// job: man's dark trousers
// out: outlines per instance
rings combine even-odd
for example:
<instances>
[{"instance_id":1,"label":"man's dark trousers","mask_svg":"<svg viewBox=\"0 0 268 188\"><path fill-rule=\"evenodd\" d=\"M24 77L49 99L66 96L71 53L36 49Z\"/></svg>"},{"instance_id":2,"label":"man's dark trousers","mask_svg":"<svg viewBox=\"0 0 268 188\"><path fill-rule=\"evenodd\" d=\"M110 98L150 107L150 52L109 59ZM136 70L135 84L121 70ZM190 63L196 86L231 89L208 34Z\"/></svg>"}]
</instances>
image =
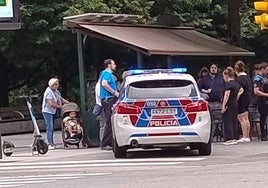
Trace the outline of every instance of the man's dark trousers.
<instances>
[{"instance_id":1,"label":"man's dark trousers","mask_svg":"<svg viewBox=\"0 0 268 188\"><path fill-rule=\"evenodd\" d=\"M112 110L111 110L116 100L116 97L110 97L101 100L103 111L104 109L104 113L106 120L106 124L104 128L103 137L102 142L101 140L100 147L102 148L108 146L112 146L113 142L112 130L111 119Z\"/></svg>"}]
</instances>

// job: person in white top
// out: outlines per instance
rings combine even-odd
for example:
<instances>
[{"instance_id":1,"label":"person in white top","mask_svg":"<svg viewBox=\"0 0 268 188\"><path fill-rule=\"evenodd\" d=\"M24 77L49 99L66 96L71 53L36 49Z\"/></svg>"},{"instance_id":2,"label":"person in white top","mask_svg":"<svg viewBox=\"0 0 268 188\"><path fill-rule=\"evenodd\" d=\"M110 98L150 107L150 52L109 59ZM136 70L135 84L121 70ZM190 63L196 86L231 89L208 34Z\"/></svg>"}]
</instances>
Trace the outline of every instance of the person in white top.
<instances>
[{"instance_id":1,"label":"person in white top","mask_svg":"<svg viewBox=\"0 0 268 188\"><path fill-rule=\"evenodd\" d=\"M49 149L55 149L55 145L53 141L54 127L56 113L57 109L61 109L62 108L62 104L67 103L68 103L68 101L62 97L60 92L58 90L59 86L59 82L58 78L51 78L48 83L48 86L45 91L43 97L42 108L42 112L44 119L46 127L46 132Z\"/></svg>"},{"instance_id":2,"label":"person in white top","mask_svg":"<svg viewBox=\"0 0 268 188\"><path fill-rule=\"evenodd\" d=\"M97 116L97 121L98 119L100 128L99 130L99 138L100 142L102 141L104 132L104 128L106 124L106 121L103 109L100 114L100 115ZM102 106L100 96L100 80L98 80L95 87L95 100L96 104L99 104L97 105Z\"/></svg>"}]
</instances>

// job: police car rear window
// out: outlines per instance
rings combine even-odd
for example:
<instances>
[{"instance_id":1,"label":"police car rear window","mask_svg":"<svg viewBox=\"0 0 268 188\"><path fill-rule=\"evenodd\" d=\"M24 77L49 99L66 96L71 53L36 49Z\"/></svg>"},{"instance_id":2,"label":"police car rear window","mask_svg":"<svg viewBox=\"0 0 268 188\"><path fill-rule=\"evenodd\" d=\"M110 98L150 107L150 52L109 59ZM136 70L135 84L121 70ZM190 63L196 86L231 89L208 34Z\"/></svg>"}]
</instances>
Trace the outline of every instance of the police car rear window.
<instances>
[{"instance_id":1,"label":"police car rear window","mask_svg":"<svg viewBox=\"0 0 268 188\"><path fill-rule=\"evenodd\" d=\"M190 97L197 96L197 93L194 86L192 82L188 80L151 80L147 81L132 82L127 88L127 98L134 99L141 99L160 98L171 98Z\"/></svg>"}]
</instances>

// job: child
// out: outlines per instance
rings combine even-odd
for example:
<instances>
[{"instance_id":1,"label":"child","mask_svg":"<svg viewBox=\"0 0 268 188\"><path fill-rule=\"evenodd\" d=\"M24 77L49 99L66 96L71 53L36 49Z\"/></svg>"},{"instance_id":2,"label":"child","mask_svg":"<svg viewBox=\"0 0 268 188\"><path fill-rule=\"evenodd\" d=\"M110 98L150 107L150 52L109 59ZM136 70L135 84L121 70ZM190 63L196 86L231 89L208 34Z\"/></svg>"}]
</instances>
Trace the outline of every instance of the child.
<instances>
[{"instance_id":1,"label":"child","mask_svg":"<svg viewBox=\"0 0 268 188\"><path fill-rule=\"evenodd\" d=\"M63 122L71 138L74 135L73 132L75 129L79 134L82 133L82 128L80 124L79 125L79 120L77 118L77 113L75 111L71 111L68 116L66 116L63 120Z\"/></svg>"}]
</instances>

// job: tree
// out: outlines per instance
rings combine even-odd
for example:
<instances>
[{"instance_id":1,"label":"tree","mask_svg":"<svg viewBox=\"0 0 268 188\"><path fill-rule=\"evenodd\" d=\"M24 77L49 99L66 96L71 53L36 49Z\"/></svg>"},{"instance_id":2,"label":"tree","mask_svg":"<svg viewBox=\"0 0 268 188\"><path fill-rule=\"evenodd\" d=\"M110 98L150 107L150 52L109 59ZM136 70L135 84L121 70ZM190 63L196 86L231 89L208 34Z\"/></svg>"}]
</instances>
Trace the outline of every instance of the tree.
<instances>
[{"instance_id":1,"label":"tree","mask_svg":"<svg viewBox=\"0 0 268 188\"><path fill-rule=\"evenodd\" d=\"M91 12L116 13L126 13L143 15L142 19L144 22L149 19L150 14L149 11L154 1L140 0L94 0L90 1L86 0L67 0L69 1L57 0L54 1L50 0L46 1L38 0L21 0L21 13L22 29L17 31L12 31L2 32L0 35L1 46L0 47L0 61L2 65L0 71L1 84L0 97L1 97L0 106L9 106L8 96L9 92L20 88L25 85L27 85L26 89L35 91L36 93L41 94L46 86L48 79L55 74L61 77L64 94L68 95L66 87L71 88L71 92L79 94L79 92L75 92L72 88L78 87L78 74L76 42L76 37L69 31L63 29L62 22L63 16L73 15Z\"/></svg>"},{"instance_id":2,"label":"tree","mask_svg":"<svg viewBox=\"0 0 268 188\"><path fill-rule=\"evenodd\" d=\"M228 41L231 45L240 46L240 22L239 7L240 9L241 0L229 0L227 1L228 5L228 24L227 22L228 30Z\"/></svg>"},{"instance_id":3,"label":"tree","mask_svg":"<svg viewBox=\"0 0 268 188\"><path fill-rule=\"evenodd\" d=\"M21 1L21 13L22 29L17 31L12 31L2 32L0 35L1 46L0 51L0 56L1 64L4 65L0 70L1 78L2 76L1 83L0 98L1 96L0 106L8 106L8 92L26 85L30 88L32 87L38 90L37 92L42 92L47 83L47 80L52 76L56 74L65 75L66 69L66 63L73 60L72 56L75 56L72 52L75 52L75 40L71 37L71 33L67 31L64 31L61 25L63 12L67 9L68 5L65 1L44 1L38 0L34 1Z\"/></svg>"},{"instance_id":4,"label":"tree","mask_svg":"<svg viewBox=\"0 0 268 188\"><path fill-rule=\"evenodd\" d=\"M41 94L46 86L49 78L54 75L61 76L63 93L68 98L72 98L79 97L78 84L78 70L77 61L76 38L71 32L64 29L62 25L62 17L92 12L109 13L134 14L141 15L141 23L155 23L157 16L168 14L174 15L180 18L181 26L186 26L193 27L197 30L224 41L230 39L230 43L251 49L255 51L259 60L266 60L268 55L265 50L268 46L267 41L267 35L260 31L259 27L253 23L254 10L253 5L251 0L242 0L228 1L229 5L220 0L110 0L50 0L46 1L38 0L21 0L21 11L22 29L17 31L6 31L0 33L0 82L1 86L0 95L0 106L9 106L8 94L17 89L26 88L26 90L32 90L36 93ZM87 39L85 45L85 51L91 53L85 53L85 59L94 63L86 64L89 75L100 69L102 61L100 57L106 57L112 54L123 62L125 62L127 57L135 57L135 53L126 48L120 48L115 44L108 43L97 39ZM227 14L236 16L236 19L227 21ZM232 30L228 36L228 28ZM122 53L128 55L122 56Z\"/></svg>"},{"instance_id":5,"label":"tree","mask_svg":"<svg viewBox=\"0 0 268 188\"><path fill-rule=\"evenodd\" d=\"M202 32L213 36L218 38L222 38L222 34L217 30L218 28L220 32L223 28L226 33L226 27L223 27L226 22L225 17L226 19L226 11L223 5L216 1L208 0L156 0L154 5L152 9L152 17L156 17L160 15L167 14L178 16L181 21L181 25L179 26L193 27L197 30Z\"/></svg>"}]
</instances>

